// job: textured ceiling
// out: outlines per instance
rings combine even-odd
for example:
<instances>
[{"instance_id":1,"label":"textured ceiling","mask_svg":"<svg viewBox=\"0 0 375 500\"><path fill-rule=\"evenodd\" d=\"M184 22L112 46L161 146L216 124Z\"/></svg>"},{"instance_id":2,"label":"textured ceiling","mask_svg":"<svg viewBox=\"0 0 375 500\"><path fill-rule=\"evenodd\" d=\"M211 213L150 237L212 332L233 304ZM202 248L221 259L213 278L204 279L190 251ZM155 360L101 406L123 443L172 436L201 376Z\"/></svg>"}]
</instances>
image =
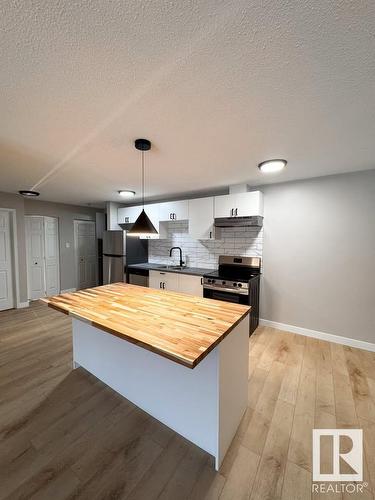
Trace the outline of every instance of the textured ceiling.
<instances>
[{"instance_id":1,"label":"textured ceiling","mask_svg":"<svg viewBox=\"0 0 375 500\"><path fill-rule=\"evenodd\" d=\"M0 4L1 89L0 96L0 190L9 192L34 187L41 191L41 199L83 204L118 200L117 189L140 190L139 153L133 149L132 141L139 136L149 138L155 147L147 155L147 197L158 197L216 188L243 182L251 185L375 168L375 2L368 0L341 1L311 0L152 1L82 0L78 2L50 0L16 1L3 0ZM289 167L281 174L264 176L257 169L258 162L271 157L287 158Z\"/></svg>"}]
</instances>

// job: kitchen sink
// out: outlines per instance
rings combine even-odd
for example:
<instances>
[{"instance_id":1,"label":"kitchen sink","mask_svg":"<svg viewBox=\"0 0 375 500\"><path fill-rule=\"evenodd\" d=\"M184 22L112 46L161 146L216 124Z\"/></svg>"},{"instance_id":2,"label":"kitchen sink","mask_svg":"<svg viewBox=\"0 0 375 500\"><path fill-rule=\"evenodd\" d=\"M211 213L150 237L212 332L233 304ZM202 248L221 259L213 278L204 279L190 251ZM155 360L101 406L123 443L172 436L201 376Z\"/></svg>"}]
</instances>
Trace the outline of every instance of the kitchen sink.
<instances>
[{"instance_id":1,"label":"kitchen sink","mask_svg":"<svg viewBox=\"0 0 375 500\"><path fill-rule=\"evenodd\" d=\"M168 270L181 271L188 268L184 267L186 266L178 266L169 265L161 267L160 267L157 269L164 270Z\"/></svg>"}]
</instances>

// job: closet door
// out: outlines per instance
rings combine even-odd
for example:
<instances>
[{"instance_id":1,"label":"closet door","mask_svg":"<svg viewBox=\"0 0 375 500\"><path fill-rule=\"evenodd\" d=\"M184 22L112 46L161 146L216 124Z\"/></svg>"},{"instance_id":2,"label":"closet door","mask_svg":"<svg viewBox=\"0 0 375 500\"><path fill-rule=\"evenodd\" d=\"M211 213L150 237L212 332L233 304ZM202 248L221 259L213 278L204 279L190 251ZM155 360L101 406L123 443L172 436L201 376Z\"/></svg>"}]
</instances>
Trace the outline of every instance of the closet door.
<instances>
[{"instance_id":1,"label":"closet door","mask_svg":"<svg viewBox=\"0 0 375 500\"><path fill-rule=\"evenodd\" d=\"M10 227L10 219L9 212L4 210L0 210L0 310L9 309L14 307L14 288L12 269Z\"/></svg>"},{"instance_id":2,"label":"closet door","mask_svg":"<svg viewBox=\"0 0 375 500\"><path fill-rule=\"evenodd\" d=\"M28 284L28 298L31 300L35 300L45 296L45 292L46 288L45 284L44 245L44 224L43 217L35 216L25 216L26 224L27 256Z\"/></svg>"},{"instance_id":3,"label":"closet door","mask_svg":"<svg viewBox=\"0 0 375 500\"><path fill-rule=\"evenodd\" d=\"M59 274L59 249L58 226L58 219L51 217L44 217L44 226L45 260L45 281L46 287L45 292L47 296L56 295L60 293Z\"/></svg>"},{"instance_id":4,"label":"closet door","mask_svg":"<svg viewBox=\"0 0 375 500\"><path fill-rule=\"evenodd\" d=\"M77 290L96 286L97 281L96 274L97 265L96 252L96 241L95 222L89 221L75 220L74 223L75 247L76 269L76 274Z\"/></svg>"}]
</instances>

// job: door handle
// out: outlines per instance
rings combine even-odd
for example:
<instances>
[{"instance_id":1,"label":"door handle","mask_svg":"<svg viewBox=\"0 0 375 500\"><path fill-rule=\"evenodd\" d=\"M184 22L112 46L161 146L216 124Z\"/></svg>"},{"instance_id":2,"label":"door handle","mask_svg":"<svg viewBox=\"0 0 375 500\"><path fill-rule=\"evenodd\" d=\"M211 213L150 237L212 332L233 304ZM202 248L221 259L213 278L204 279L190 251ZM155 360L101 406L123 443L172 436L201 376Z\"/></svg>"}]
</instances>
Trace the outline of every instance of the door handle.
<instances>
[{"instance_id":1,"label":"door handle","mask_svg":"<svg viewBox=\"0 0 375 500\"><path fill-rule=\"evenodd\" d=\"M35 262L34 265L38 265L38 262Z\"/></svg>"}]
</instances>

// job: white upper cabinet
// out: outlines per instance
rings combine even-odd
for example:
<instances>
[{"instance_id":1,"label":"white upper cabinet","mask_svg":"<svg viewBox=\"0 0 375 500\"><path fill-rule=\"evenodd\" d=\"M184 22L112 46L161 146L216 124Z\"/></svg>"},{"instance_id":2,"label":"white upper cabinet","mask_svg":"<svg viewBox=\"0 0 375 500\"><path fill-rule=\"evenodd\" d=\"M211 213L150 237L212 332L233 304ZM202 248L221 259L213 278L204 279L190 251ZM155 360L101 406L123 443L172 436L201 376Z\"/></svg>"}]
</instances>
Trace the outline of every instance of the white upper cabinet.
<instances>
[{"instance_id":1,"label":"white upper cabinet","mask_svg":"<svg viewBox=\"0 0 375 500\"><path fill-rule=\"evenodd\" d=\"M189 214L189 234L193 239L208 240L214 238L214 197L204 197L206 198L201 198L189 200L188 204Z\"/></svg>"},{"instance_id":2,"label":"white upper cabinet","mask_svg":"<svg viewBox=\"0 0 375 500\"><path fill-rule=\"evenodd\" d=\"M160 222L159 213L159 204L148 204L150 205L145 205L145 211L148 216L156 229L158 230L159 220Z\"/></svg>"},{"instance_id":3,"label":"white upper cabinet","mask_svg":"<svg viewBox=\"0 0 375 500\"><path fill-rule=\"evenodd\" d=\"M118 210L118 223L120 224L127 223L131 224L135 222L142 210L142 206L141 205L137 206L120 208ZM159 204L149 204L144 207L146 213L150 219L157 231L159 232ZM142 239L157 239L160 237L159 233L151 236L139 237Z\"/></svg>"},{"instance_id":4,"label":"white upper cabinet","mask_svg":"<svg viewBox=\"0 0 375 500\"><path fill-rule=\"evenodd\" d=\"M251 192L247 192L218 196L215 197L214 202L214 218L233 217L260 216L263 216L263 194L259 191L255 191Z\"/></svg>"},{"instance_id":5,"label":"white upper cabinet","mask_svg":"<svg viewBox=\"0 0 375 500\"><path fill-rule=\"evenodd\" d=\"M159 218L160 222L175 220L186 220L189 218L188 203L187 199L181 201L167 202L159 204Z\"/></svg>"},{"instance_id":6,"label":"white upper cabinet","mask_svg":"<svg viewBox=\"0 0 375 500\"><path fill-rule=\"evenodd\" d=\"M118 222L119 224L128 223L134 223L140 214L142 210L142 206L132 206L134 207L129 207L119 208L118 211Z\"/></svg>"}]
</instances>

